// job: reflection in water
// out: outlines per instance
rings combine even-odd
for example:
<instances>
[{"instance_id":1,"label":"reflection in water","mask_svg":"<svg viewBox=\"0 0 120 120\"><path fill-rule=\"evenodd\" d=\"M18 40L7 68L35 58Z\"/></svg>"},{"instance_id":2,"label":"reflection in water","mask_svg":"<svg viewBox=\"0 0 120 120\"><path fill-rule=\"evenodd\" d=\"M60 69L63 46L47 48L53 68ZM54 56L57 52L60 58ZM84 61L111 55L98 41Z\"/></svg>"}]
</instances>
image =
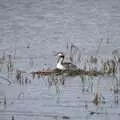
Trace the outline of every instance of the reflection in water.
<instances>
[{"instance_id":1,"label":"reflection in water","mask_svg":"<svg viewBox=\"0 0 120 120\"><path fill-rule=\"evenodd\" d=\"M31 78L30 80L27 74L27 73L24 72L19 70L16 70L16 79L18 84L22 85L26 85L31 83Z\"/></svg>"},{"instance_id":2,"label":"reflection in water","mask_svg":"<svg viewBox=\"0 0 120 120\"><path fill-rule=\"evenodd\" d=\"M2 91L0 91L0 110L1 108L5 109L7 106L7 99L5 93Z\"/></svg>"},{"instance_id":3,"label":"reflection in water","mask_svg":"<svg viewBox=\"0 0 120 120\"><path fill-rule=\"evenodd\" d=\"M45 93L44 89L48 87L48 90L52 89L54 87L55 89L56 97L52 96L51 97L52 100L56 100L50 104L49 102L51 101L49 97L48 99L42 97L43 96L36 96L37 98L38 99L34 98L34 91L32 94L32 98L30 97L26 98L26 95L22 92L19 93L17 99L16 97L16 101L18 101L17 106L21 107L18 105L23 101L22 105L26 101L28 101L29 102L34 100L35 103L35 100L38 104L44 101L47 101L46 106L47 107L51 106L51 109L55 108L54 107L59 110L59 109L64 108L62 109L69 110L74 109L77 113L79 109L80 110L84 110L85 112L84 114L79 116L78 118L80 118L82 117L87 120L96 116L104 118L108 118L106 117L110 116L111 112L108 111L111 109L116 109L119 104L119 89L120 89L118 76L110 76L112 77L106 76L102 76L104 77L98 76L99 77L87 76L82 75L79 77L73 77L72 79L67 77L63 75L57 75L52 74L51 76L43 77L40 77L40 79L35 79L37 78L32 79L32 83L30 85L34 86L33 85L33 81L35 81L35 80L40 82L40 80L43 79L41 82L46 82L47 80L48 85L41 89L43 91L37 91L38 87L39 89L39 83L38 86L35 86L36 92L37 93L35 94L44 92L43 93L44 96L48 96ZM37 112L29 113L29 110L28 112L20 113L18 110L9 112L9 114L13 120L19 118L19 116L24 116L32 114L31 115L31 116L38 115L40 119L42 115L45 117L45 116L44 113L39 113L39 109ZM75 119L74 116L65 114L64 115L56 114L51 117L56 120L65 119ZM108 97L110 96L106 94L110 92L108 89L107 91L106 89L105 84L102 84L106 82L107 84L111 82L112 79L113 81L113 89L111 92L114 92L111 94L111 98ZM6 110L5 114L6 112L7 114L7 107L10 108L7 105L7 101L9 103L10 98L3 97L3 99L1 99L1 105L4 105ZM113 111L112 115L118 115L118 113L114 112ZM50 118L49 113L48 114L46 117ZM94 98L90 98L90 96L94 96ZM43 99L43 101L41 101L41 97ZM12 116L12 113L14 113L14 116ZM51 91L48 91L48 95L50 92ZM16 103L12 104L15 105ZM106 91L107 93L104 92ZM95 107L94 105L95 103Z\"/></svg>"},{"instance_id":4,"label":"reflection in water","mask_svg":"<svg viewBox=\"0 0 120 120\"><path fill-rule=\"evenodd\" d=\"M49 83L51 84L52 82L52 85L61 85L59 84L64 85L65 81L65 76L63 75L55 75L53 74L49 77L48 82Z\"/></svg>"},{"instance_id":5,"label":"reflection in water","mask_svg":"<svg viewBox=\"0 0 120 120\"><path fill-rule=\"evenodd\" d=\"M92 93L93 91L93 77L92 76L88 76L82 75L80 76L82 87L82 92L85 93L83 92L88 92Z\"/></svg>"},{"instance_id":6,"label":"reflection in water","mask_svg":"<svg viewBox=\"0 0 120 120\"><path fill-rule=\"evenodd\" d=\"M53 74L52 75L48 77L48 84L49 88L53 87L54 85L55 87L57 98L56 103L59 104L60 102L61 86L61 85L64 86L65 84L65 76L63 75L57 75L57 76Z\"/></svg>"}]
</instances>

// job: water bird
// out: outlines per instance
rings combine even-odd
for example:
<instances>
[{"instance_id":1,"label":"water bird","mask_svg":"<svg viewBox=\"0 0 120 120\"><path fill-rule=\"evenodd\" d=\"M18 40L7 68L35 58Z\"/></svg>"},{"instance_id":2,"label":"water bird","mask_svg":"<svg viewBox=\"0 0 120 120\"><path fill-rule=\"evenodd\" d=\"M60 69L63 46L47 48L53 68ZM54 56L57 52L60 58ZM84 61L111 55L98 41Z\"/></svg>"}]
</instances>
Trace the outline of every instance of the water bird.
<instances>
[{"instance_id":1,"label":"water bird","mask_svg":"<svg viewBox=\"0 0 120 120\"><path fill-rule=\"evenodd\" d=\"M65 56L63 52L58 52L55 56L59 57L58 58L56 68L60 70L71 70L72 69L73 70L77 68L78 67L70 62L64 62L64 60Z\"/></svg>"}]
</instances>

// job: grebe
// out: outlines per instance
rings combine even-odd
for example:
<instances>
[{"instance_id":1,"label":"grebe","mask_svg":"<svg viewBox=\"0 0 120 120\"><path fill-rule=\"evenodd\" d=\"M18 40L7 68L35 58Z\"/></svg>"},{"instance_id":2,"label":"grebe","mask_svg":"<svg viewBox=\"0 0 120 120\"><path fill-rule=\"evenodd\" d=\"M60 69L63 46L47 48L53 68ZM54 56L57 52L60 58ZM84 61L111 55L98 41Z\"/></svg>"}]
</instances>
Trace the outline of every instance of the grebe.
<instances>
[{"instance_id":1,"label":"grebe","mask_svg":"<svg viewBox=\"0 0 120 120\"><path fill-rule=\"evenodd\" d=\"M56 68L62 70L67 70L76 69L77 67L77 66L69 62L63 62L65 57L63 53L61 52L57 53L56 55L58 58Z\"/></svg>"}]
</instances>

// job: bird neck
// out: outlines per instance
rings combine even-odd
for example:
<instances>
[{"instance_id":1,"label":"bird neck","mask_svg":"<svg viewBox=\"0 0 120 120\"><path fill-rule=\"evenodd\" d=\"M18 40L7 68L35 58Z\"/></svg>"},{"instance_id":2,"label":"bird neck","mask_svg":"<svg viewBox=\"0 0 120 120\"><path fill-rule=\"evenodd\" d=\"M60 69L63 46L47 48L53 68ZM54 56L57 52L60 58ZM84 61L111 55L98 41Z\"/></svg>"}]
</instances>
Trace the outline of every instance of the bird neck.
<instances>
[{"instance_id":1,"label":"bird neck","mask_svg":"<svg viewBox=\"0 0 120 120\"><path fill-rule=\"evenodd\" d=\"M58 64L62 64L64 59L64 57L59 57L57 62Z\"/></svg>"}]
</instances>

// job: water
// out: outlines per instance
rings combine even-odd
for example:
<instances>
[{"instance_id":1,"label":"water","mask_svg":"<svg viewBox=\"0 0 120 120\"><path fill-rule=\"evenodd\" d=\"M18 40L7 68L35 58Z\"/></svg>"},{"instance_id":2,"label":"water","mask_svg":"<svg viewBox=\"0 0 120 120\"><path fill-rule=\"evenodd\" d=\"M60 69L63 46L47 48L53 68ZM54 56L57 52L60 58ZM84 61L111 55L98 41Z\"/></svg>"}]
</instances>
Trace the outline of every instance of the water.
<instances>
[{"instance_id":1,"label":"water","mask_svg":"<svg viewBox=\"0 0 120 120\"><path fill-rule=\"evenodd\" d=\"M56 59L54 55L56 52L61 51L68 52L67 45L69 46L72 44L76 45L79 49L83 60L84 56L95 55L99 44L102 38L103 40L97 55L99 56L112 57L112 51L116 48L120 54L120 43L119 39L120 39L119 33L120 29L120 0L105 0L98 1L94 0L32 0L5 0L0 2L0 57L4 55L6 56L10 54L15 57L14 65L15 69L19 69L25 71L24 77L28 77L28 81L16 81L14 72L13 75L7 73L6 64L1 67L2 69L0 75L0 120L61 120L65 119L80 120L113 120L111 119L119 120L120 116L120 109L119 105L120 93L119 74L116 74L117 78L113 76L107 76L90 77L86 76L68 77L61 78L61 76L58 77L56 82L50 77L43 76L38 79L38 77L33 78L29 72L39 70L43 68L55 68ZM93 103L96 93L98 93L100 99L98 105L96 105Z\"/></svg>"}]
</instances>

